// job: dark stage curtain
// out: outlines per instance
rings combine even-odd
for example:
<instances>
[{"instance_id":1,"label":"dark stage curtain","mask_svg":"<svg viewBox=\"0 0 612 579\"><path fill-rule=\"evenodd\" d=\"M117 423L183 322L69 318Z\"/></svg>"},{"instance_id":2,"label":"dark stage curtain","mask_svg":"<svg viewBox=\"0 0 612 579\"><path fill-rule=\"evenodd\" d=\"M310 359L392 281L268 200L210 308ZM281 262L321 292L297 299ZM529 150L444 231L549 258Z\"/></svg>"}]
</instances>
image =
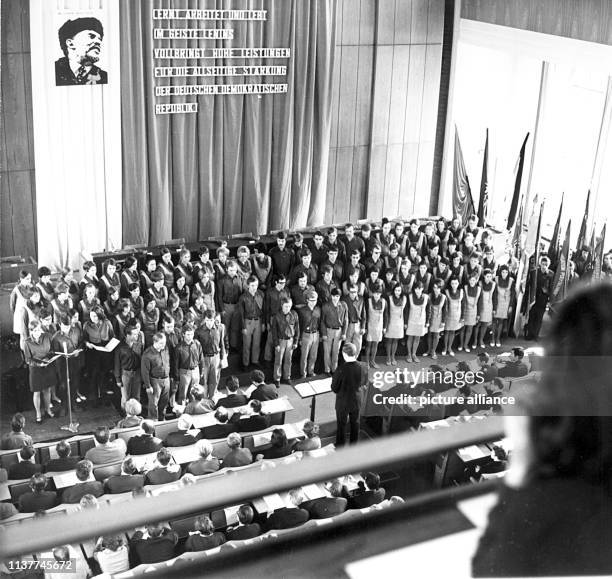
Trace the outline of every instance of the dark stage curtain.
<instances>
[{"instance_id":1,"label":"dark stage curtain","mask_svg":"<svg viewBox=\"0 0 612 579\"><path fill-rule=\"evenodd\" d=\"M123 175L123 243L158 244L180 236L192 241L214 235L247 232L262 233L272 229L291 228L324 223L324 217L331 116L332 69L334 64L336 0L245 0L239 3L226 0L155 0L121 2L121 48ZM168 47L168 41L153 41L152 8L227 9L263 9L268 11L267 21L228 21L225 26L234 28L234 40L212 41L172 41L172 47L291 47L291 59L233 59L174 61L154 60L153 47ZM288 65L287 76L168 79L153 79L156 66L245 64ZM276 95L239 95L154 98L154 84L207 83L288 83L288 93ZM200 104L198 114L155 115L155 103L196 101ZM172 27L220 27L221 22L174 21Z\"/></svg>"}]
</instances>

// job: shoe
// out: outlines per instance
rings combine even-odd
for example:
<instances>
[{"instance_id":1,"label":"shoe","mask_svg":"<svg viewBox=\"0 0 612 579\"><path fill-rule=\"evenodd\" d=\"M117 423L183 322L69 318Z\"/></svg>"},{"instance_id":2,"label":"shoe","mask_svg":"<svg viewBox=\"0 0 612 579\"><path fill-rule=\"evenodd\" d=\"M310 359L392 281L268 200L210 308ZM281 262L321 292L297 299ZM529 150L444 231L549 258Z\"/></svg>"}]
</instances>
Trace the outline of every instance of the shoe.
<instances>
[{"instance_id":1,"label":"shoe","mask_svg":"<svg viewBox=\"0 0 612 579\"><path fill-rule=\"evenodd\" d=\"M306 373L302 373L301 375L301 379L305 379L307 378L307 374Z\"/></svg>"},{"instance_id":2,"label":"shoe","mask_svg":"<svg viewBox=\"0 0 612 579\"><path fill-rule=\"evenodd\" d=\"M441 353L442 356L446 356L447 355L447 351L445 350L444 349Z\"/></svg>"},{"instance_id":3,"label":"shoe","mask_svg":"<svg viewBox=\"0 0 612 579\"><path fill-rule=\"evenodd\" d=\"M386 361L386 365L389 366L393 365L392 364L392 363L391 359L387 359Z\"/></svg>"},{"instance_id":4,"label":"shoe","mask_svg":"<svg viewBox=\"0 0 612 579\"><path fill-rule=\"evenodd\" d=\"M481 342L480 347L481 348L486 349L486 345L485 344Z\"/></svg>"},{"instance_id":5,"label":"shoe","mask_svg":"<svg viewBox=\"0 0 612 579\"><path fill-rule=\"evenodd\" d=\"M476 343L472 345L472 350L476 350L478 346Z\"/></svg>"},{"instance_id":6,"label":"shoe","mask_svg":"<svg viewBox=\"0 0 612 579\"><path fill-rule=\"evenodd\" d=\"M52 404L55 405L60 405L62 403L61 399L57 398L52 398Z\"/></svg>"},{"instance_id":7,"label":"shoe","mask_svg":"<svg viewBox=\"0 0 612 579\"><path fill-rule=\"evenodd\" d=\"M467 353L471 352L470 348L466 347L465 347L464 351Z\"/></svg>"},{"instance_id":8,"label":"shoe","mask_svg":"<svg viewBox=\"0 0 612 579\"><path fill-rule=\"evenodd\" d=\"M47 410L45 413L46 416L50 418L55 418L55 414L50 410Z\"/></svg>"},{"instance_id":9,"label":"shoe","mask_svg":"<svg viewBox=\"0 0 612 579\"><path fill-rule=\"evenodd\" d=\"M491 342L490 345L490 347L495 347L495 343L493 342Z\"/></svg>"},{"instance_id":10,"label":"shoe","mask_svg":"<svg viewBox=\"0 0 612 579\"><path fill-rule=\"evenodd\" d=\"M378 369L379 367L379 366L375 361L371 361L373 362L370 362L370 366L375 369Z\"/></svg>"},{"instance_id":11,"label":"shoe","mask_svg":"<svg viewBox=\"0 0 612 579\"><path fill-rule=\"evenodd\" d=\"M280 380L275 380L274 383L277 389L281 388L280 387Z\"/></svg>"},{"instance_id":12,"label":"shoe","mask_svg":"<svg viewBox=\"0 0 612 579\"><path fill-rule=\"evenodd\" d=\"M449 351L449 355L451 356L455 356L455 354L453 350L452 349Z\"/></svg>"},{"instance_id":13,"label":"shoe","mask_svg":"<svg viewBox=\"0 0 612 579\"><path fill-rule=\"evenodd\" d=\"M41 417L37 417L35 421L36 421L37 424L42 424L43 420L43 418Z\"/></svg>"},{"instance_id":14,"label":"shoe","mask_svg":"<svg viewBox=\"0 0 612 579\"><path fill-rule=\"evenodd\" d=\"M458 351L462 351L463 349L462 345L461 347L460 345L457 349Z\"/></svg>"},{"instance_id":15,"label":"shoe","mask_svg":"<svg viewBox=\"0 0 612 579\"><path fill-rule=\"evenodd\" d=\"M501 347L502 344L499 342L497 342L496 345L496 347L499 347L497 348Z\"/></svg>"},{"instance_id":16,"label":"shoe","mask_svg":"<svg viewBox=\"0 0 612 579\"><path fill-rule=\"evenodd\" d=\"M422 354L424 357L428 357L430 356L429 352L426 352Z\"/></svg>"},{"instance_id":17,"label":"shoe","mask_svg":"<svg viewBox=\"0 0 612 579\"><path fill-rule=\"evenodd\" d=\"M413 356L413 359L414 363L419 363L420 361L418 357L417 356Z\"/></svg>"},{"instance_id":18,"label":"shoe","mask_svg":"<svg viewBox=\"0 0 612 579\"><path fill-rule=\"evenodd\" d=\"M407 363L412 363L413 361L412 356L410 355L408 355L406 359Z\"/></svg>"},{"instance_id":19,"label":"shoe","mask_svg":"<svg viewBox=\"0 0 612 579\"><path fill-rule=\"evenodd\" d=\"M112 396L115 392L109 388L105 390L105 394L108 396Z\"/></svg>"},{"instance_id":20,"label":"shoe","mask_svg":"<svg viewBox=\"0 0 612 579\"><path fill-rule=\"evenodd\" d=\"M313 372L311 373L309 373L305 376L308 377L314 377L315 375L315 373Z\"/></svg>"},{"instance_id":21,"label":"shoe","mask_svg":"<svg viewBox=\"0 0 612 579\"><path fill-rule=\"evenodd\" d=\"M79 392L77 390L75 397L78 402L83 402L87 400L87 397L83 395Z\"/></svg>"},{"instance_id":22,"label":"shoe","mask_svg":"<svg viewBox=\"0 0 612 579\"><path fill-rule=\"evenodd\" d=\"M433 353L431 357L433 358L431 359L435 359L434 360L438 358L437 354L435 353Z\"/></svg>"},{"instance_id":23,"label":"shoe","mask_svg":"<svg viewBox=\"0 0 612 579\"><path fill-rule=\"evenodd\" d=\"M392 366L396 366L398 365L397 360L393 359L392 358L391 364Z\"/></svg>"}]
</instances>

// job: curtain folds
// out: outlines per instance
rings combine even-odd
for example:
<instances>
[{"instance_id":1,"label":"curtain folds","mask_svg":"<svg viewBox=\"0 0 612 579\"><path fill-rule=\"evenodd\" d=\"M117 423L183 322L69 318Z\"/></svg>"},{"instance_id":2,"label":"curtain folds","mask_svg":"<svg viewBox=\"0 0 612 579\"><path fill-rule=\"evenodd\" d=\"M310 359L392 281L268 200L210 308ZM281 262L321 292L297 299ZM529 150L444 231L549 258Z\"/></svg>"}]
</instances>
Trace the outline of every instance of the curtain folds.
<instances>
[{"instance_id":1,"label":"curtain folds","mask_svg":"<svg viewBox=\"0 0 612 579\"><path fill-rule=\"evenodd\" d=\"M272 229L291 228L322 223L324 219L331 113L332 68L334 64L336 0L245 0L239 8L267 10L267 21L232 21L225 24L234 29L234 39L219 41L173 41L172 47L287 47L291 49L291 59L248 59L248 65L288 65L287 76L166 79L154 79L154 65L167 65L167 61L154 61L154 52L152 8L228 9L237 8L231 0L154 0L150 2L121 2L123 209L123 243L158 244L179 236L191 241L214 235L244 232L262 233ZM288 82L288 93L275 95L198 96L199 112L195 114L155 115L155 102L169 102L154 97L155 85L216 83L233 84ZM243 59L219 59L209 64L225 65L246 63ZM173 103L195 101L195 97L170 97ZM202 22L186 21L185 26L202 28ZM180 61L176 64L198 65L203 61Z\"/></svg>"}]
</instances>

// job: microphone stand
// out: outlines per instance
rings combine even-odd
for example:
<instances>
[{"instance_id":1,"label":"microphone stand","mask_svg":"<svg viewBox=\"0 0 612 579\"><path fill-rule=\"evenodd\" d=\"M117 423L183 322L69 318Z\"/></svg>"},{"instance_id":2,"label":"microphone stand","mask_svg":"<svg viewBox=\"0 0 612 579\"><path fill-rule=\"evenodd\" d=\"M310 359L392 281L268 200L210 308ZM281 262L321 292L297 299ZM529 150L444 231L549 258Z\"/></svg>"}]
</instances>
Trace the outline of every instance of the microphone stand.
<instances>
[{"instance_id":1,"label":"microphone stand","mask_svg":"<svg viewBox=\"0 0 612 579\"><path fill-rule=\"evenodd\" d=\"M70 380L69 359L72 355L67 352L67 345L65 341L63 344L63 352L57 352L65 359L66 369L67 397L68 401L68 406L69 424L67 425L60 426L60 429L63 430L69 431L73 433L78 433L79 423L73 422L72 411L72 404L71 389Z\"/></svg>"}]
</instances>

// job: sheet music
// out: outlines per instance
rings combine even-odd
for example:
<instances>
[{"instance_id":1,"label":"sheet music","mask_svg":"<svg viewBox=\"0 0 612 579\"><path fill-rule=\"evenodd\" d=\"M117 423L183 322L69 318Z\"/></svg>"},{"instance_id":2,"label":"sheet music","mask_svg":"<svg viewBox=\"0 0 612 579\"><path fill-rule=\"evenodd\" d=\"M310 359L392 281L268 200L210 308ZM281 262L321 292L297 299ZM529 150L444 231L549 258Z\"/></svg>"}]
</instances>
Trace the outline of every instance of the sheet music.
<instances>
[{"instance_id":1,"label":"sheet music","mask_svg":"<svg viewBox=\"0 0 612 579\"><path fill-rule=\"evenodd\" d=\"M270 432L265 432L267 433L257 434L253 435L253 441L255 448L260 447L269 444L271 441L271 437L272 433Z\"/></svg>"},{"instance_id":2,"label":"sheet music","mask_svg":"<svg viewBox=\"0 0 612 579\"><path fill-rule=\"evenodd\" d=\"M332 377L328 377L323 379L312 381L310 383L315 393L319 394L331 392Z\"/></svg>"},{"instance_id":3,"label":"sheet music","mask_svg":"<svg viewBox=\"0 0 612 579\"><path fill-rule=\"evenodd\" d=\"M322 486L323 485L312 484L302 486L301 490L305 497L309 500L314 500L318 498L326 497L326 493Z\"/></svg>"},{"instance_id":4,"label":"sheet music","mask_svg":"<svg viewBox=\"0 0 612 579\"><path fill-rule=\"evenodd\" d=\"M269 495L263 497L268 512L272 512L276 510L281 509L285 507L285 502L281 496L277 493Z\"/></svg>"},{"instance_id":5,"label":"sheet music","mask_svg":"<svg viewBox=\"0 0 612 579\"><path fill-rule=\"evenodd\" d=\"M305 383L296 384L294 387L298 394L303 398L309 397L315 395L314 388L310 382L303 382Z\"/></svg>"},{"instance_id":6,"label":"sheet music","mask_svg":"<svg viewBox=\"0 0 612 579\"><path fill-rule=\"evenodd\" d=\"M233 525L238 523L238 512L240 508L240 504L235 506L225 508L224 511L227 525Z\"/></svg>"},{"instance_id":7,"label":"sheet music","mask_svg":"<svg viewBox=\"0 0 612 579\"><path fill-rule=\"evenodd\" d=\"M55 475L53 478L54 483L57 489L73 486L81 482L76 475L76 471L68 471L68 472ZM95 479L92 472L87 480L87 481L91 482L95 481Z\"/></svg>"},{"instance_id":8,"label":"sheet music","mask_svg":"<svg viewBox=\"0 0 612 579\"><path fill-rule=\"evenodd\" d=\"M92 344L93 349L97 350L98 351L105 352L109 353L113 351L119 343L120 343L118 339L114 338L113 338L105 345L107 346L98 346L94 344Z\"/></svg>"}]
</instances>

